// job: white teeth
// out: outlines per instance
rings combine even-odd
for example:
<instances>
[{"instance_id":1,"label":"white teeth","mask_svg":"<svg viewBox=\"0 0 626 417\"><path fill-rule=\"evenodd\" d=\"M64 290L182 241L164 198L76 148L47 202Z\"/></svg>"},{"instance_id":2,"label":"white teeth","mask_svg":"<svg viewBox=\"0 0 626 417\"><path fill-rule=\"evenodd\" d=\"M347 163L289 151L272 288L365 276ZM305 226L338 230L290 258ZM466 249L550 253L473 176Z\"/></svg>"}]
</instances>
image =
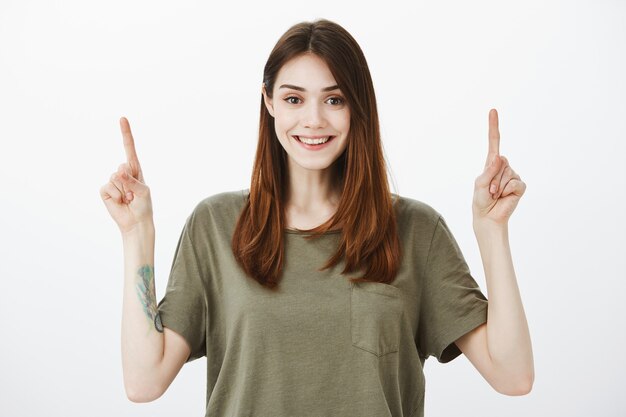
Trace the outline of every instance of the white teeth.
<instances>
[{"instance_id":1,"label":"white teeth","mask_svg":"<svg viewBox=\"0 0 626 417\"><path fill-rule=\"evenodd\" d=\"M313 139L297 136L298 139L302 142L308 144L314 145L324 143L328 141L332 136L327 137L325 138Z\"/></svg>"}]
</instances>

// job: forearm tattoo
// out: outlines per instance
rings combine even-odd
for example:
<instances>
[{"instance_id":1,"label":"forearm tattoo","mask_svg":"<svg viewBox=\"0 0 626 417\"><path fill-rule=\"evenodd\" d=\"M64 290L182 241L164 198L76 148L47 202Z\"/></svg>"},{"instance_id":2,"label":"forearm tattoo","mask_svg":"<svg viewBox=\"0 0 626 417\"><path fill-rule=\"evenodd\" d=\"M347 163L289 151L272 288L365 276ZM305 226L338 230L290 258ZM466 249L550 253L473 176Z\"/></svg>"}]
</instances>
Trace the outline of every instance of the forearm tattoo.
<instances>
[{"instance_id":1,"label":"forearm tattoo","mask_svg":"<svg viewBox=\"0 0 626 417\"><path fill-rule=\"evenodd\" d=\"M154 277L154 267L147 264L139 268L138 273L138 278L136 286L137 295L142 305L144 311L150 323L154 325L155 329L159 332L163 333L163 327L157 305L156 301Z\"/></svg>"}]
</instances>

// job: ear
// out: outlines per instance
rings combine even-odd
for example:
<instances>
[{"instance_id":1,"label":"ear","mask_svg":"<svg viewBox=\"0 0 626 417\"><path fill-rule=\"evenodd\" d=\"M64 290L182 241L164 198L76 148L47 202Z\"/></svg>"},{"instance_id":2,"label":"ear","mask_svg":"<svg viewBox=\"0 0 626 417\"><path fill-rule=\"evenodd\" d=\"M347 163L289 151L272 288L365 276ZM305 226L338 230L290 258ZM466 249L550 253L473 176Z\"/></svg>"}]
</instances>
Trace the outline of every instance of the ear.
<instances>
[{"instance_id":1,"label":"ear","mask_svg":"<svg viewBox=\"0 0 626 417\"><path fill-rule=\"evenodd\" d=\"M268 110L268 111L273 118L274 116L273 102L272 99L267 96L267 92L265 87L265 83L263 83L262 86L262 93L264 100L265 105Z\"/></svg>"}]
</instances>

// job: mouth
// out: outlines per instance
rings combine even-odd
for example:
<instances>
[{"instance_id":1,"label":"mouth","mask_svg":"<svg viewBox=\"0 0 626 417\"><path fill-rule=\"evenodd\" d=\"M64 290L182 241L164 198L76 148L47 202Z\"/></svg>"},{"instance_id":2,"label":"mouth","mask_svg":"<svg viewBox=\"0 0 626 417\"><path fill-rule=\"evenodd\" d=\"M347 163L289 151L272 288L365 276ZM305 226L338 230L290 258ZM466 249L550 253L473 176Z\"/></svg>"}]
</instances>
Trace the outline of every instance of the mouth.
<instances>
[{"instance_id":1,"label":"mouth","mask_svg":"<svg viewBox=\"0 0 626 417\"><path fill-rule=\"evenodd\" d=\"M332 136L312 138L301 136L294 136L296 135L292 136L294 138L304 145L308 146L312 146L314 147L323 145L331 141L336 137Z\"/></svg>"}]
</instances>

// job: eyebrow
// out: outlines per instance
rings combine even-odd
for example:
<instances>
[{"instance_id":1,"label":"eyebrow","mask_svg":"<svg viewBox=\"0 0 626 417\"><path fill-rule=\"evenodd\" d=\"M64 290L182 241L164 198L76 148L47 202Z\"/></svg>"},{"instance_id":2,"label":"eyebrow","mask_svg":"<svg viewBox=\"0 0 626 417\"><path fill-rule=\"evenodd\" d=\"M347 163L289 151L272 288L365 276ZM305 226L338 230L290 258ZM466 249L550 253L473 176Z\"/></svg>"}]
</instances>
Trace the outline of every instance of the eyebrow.
<instances>
[{"instance_id":1,"label":"eyebrow","mask_svg":"<svg viewBox=\"0 0 626 417\"><path fill-rule=\"evenodd\" d=\"M293 85L288 84L284 84L279 87L280 88L287 88L305 92L307 91L305 88ZM332 86L326 87L319 90L323 92L332 91L340 88L338 85L334 85Z\"/></svg>"}]
</instances>

